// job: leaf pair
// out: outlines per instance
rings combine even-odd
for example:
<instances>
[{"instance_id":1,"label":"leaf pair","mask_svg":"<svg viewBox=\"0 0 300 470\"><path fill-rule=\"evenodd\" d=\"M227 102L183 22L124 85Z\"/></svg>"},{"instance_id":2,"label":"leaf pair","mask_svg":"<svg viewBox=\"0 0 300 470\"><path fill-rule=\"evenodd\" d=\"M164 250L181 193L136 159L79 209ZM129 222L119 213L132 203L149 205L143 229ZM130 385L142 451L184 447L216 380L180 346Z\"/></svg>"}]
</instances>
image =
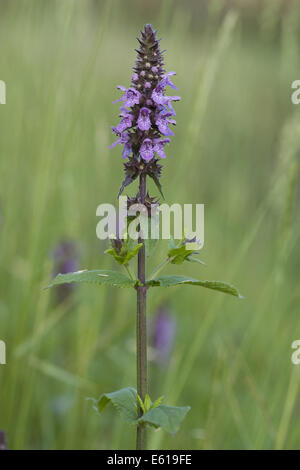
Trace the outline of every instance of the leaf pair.
<instances>
[{"instance_id":1,"label":"leaf pair","mask_svg":"<svg viewBox=\"0 0 300 470\"><path fill-rule=\"evenodd\" d=\"M141 424L146 424L156 428L161 428L170 433L173 434L177 432L183 419L191 407L175 407L160 404L162 398L161 398L152 404L149 396L147 400L148 404L147 405L148 411L146 411L145 405L139 397L135 389L133 388L123 388L123 389L110 393L105 393L97 400L91 399L97 412L101 413L107 404L111 402L126 422L136 425ZM138 414L138 404L141 401L146 412L145 411L140 418Z\"/></svg>"},{"instance_id":2,"label":"leaf pair","mask_svg":"<svg viewBox=\"0 0 300 470\"><path fill-rule=\"evenodd\" d=\"M81 282L103 284L121 288L135 287L137 285L138 281L130 279L127 275L120 272L105 270L95 270L89 271L85 270L72 273L60 274L46 287L48 288L66 283ZM218 291L235 296L241 299L244 298L234 286L225 282L219 281L198 280L193 278L179 275L165 275L146 282L149 287L170 287L185 284L207 288Z\"/></svg>"}]
</instances>

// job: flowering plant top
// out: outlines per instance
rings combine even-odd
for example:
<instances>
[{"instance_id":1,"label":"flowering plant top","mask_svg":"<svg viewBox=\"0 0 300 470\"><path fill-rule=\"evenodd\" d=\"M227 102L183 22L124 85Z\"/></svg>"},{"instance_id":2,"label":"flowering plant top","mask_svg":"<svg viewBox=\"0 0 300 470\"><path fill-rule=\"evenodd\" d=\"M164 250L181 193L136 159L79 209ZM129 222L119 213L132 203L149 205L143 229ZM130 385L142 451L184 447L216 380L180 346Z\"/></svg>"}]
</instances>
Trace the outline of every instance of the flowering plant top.
<instances>
[{"instance_id":1,"label":"flowering plant top","mask_svg":"<svg viewBox=\"0 0 300 470\"><path fill-rule=\"evenodd\" d=\"M174 118L176 113L171 102L180 100L180 96L166 96L165 91L167 86L177 89L170 78L175 72L166 73L164 69L163 56L159 46L159 42L151 25L146 25L141 33L141 38L138 38L140 46L137 52L138 56L132 77L131 87L127 88L120 85L117 88L123 92L123 96L114 102L121 102L120 115L121 121L116 127L112 127L113 132L117 135L117 139L111 147L119 144L123 146L122 157L147 162L155 160L155 156L162 158L166 158L164 146L170 142L170 136L175 135L169 126L177 124Z\"/></svg>"}]
</instances>

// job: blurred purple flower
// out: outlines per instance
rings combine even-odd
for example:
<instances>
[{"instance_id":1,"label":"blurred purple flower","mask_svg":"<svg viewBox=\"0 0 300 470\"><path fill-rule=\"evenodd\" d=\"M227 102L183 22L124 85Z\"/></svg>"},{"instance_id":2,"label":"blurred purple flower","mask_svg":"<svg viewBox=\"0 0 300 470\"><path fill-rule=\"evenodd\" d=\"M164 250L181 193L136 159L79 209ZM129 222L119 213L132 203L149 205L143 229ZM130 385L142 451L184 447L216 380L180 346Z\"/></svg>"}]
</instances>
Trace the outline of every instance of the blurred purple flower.
<instances>
[{"instance_id":1,"label":"blurred purple flower","mask_svg":"<svg viewBox=\"0 0 300 470\"><path fill-rule=\"evenodd\" d=\"M154 320L153 329L152 346L155 352L154 359L158 364L163 365L167 362L169 358L172 351L174 341L176 326L175 320L169 308L162 306L158 311Z\"/></svg>"},{"instance_id":2,"label":"blurred purple flower","mask_svg":"<svg viewBox=\"0 0 300 470\"><path fill-rule=\"evenodd\" d=\"M74 242L65 240L63 240L55 246L53 251L54 269L54 275L65 274L71 272L78 271L79 267L78 262L78 255L77 248ZM59 302L63 301L70 296L70 295L74 290L76 284L65 284L57 287L57 298Z\"/></svg>"},{"instance_id":3,"label":"blurred purple flower","mask_svg":"<svg viewBox=\"0 0 300 470\"><path fill-rule=\"evenodd\" d=\"M0 430L0 450L6 450L6 436L4 432L5 431Z\"/></svg>"}]
</instances>

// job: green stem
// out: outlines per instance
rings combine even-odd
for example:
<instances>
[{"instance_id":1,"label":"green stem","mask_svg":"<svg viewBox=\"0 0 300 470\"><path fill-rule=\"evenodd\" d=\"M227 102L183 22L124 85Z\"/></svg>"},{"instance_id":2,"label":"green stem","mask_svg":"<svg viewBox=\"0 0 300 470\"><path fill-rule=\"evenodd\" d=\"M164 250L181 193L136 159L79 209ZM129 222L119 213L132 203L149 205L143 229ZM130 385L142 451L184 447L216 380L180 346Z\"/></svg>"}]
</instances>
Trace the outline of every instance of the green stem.
<instances>
[{"instance_id":1,"label":"green stem","mask_svg":"<svg viewBox=\"0 0 300 470\"><path fill-rule=\"evenodd\" d=\"M137 287L137 391L143 402L148 391L147 362L147 334L146 311L147 289L145 284L146 280L146 258L145 245L143 240L140 236L139 243L144 243L138 254L138 279L142 285ZM137 431L136 450L145 450L147 447L147 432L146 425L142 424L137 426ZM139 194L140 200L143 205L146 195L146 174L140 174ZM139 405L139 416L143 414L142 410Z\"/></svg>"},{"instance_id":2,"label":"green stem","mask_svg":"<svg viewBox=\"0 0 300 470\"><path fill-rule=\"evenodd\" d=\"M130 278L135 281L136 279L130 268L131 267L127 264L124 265L124 266Z\"/></svg>"},{"instance_id":3,"label":"green stem","mask_svg":"<svg viewBox=\"0 0 300 470\"><path fill-rule=\"evenodd\" d=\"M169 257L161 263L152 273L149 279L150 280L154 279L154 277L158 275L162 270L172 259L172 257Z\"/></svg>"}]
</instances>

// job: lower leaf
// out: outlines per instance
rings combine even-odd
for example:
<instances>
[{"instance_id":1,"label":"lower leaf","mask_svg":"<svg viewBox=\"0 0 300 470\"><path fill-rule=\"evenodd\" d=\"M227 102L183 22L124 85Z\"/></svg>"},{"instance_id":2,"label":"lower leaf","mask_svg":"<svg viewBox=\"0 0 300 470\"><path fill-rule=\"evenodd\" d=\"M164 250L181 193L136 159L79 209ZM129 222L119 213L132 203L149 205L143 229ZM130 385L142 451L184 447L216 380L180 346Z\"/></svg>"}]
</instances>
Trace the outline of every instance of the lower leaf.
<instances>
[{"instance_id":1,"label":"lower leaf","mask_svg":"<svg viewBox=\"0 0 300 470\"><path fill-rule=\"evenodd\" d=\"M172 434L176 433L179 430L181 422L182 422L190 408L189 406L185 407L177 407L164 405L160 405L151 409L138 420L139 423L145 423L155 427L160 427L166 431Z\"/></svg>"},{"instance_id":2,"label":"lower leaf","mask_svg":"<svg viewBox=\"0 0 300 470\"><path fill-rule=\"evenodd\" d=\"M94 407L100 414L109 402L113 403L112 404L117 410L127 423L135 424L138 418L137 405L137 393L135 389L128 387L129 388L124 388L114 392L108 393L103 394L98 400L92 399L94 403Z\"/></svg>"}]
</instances>

